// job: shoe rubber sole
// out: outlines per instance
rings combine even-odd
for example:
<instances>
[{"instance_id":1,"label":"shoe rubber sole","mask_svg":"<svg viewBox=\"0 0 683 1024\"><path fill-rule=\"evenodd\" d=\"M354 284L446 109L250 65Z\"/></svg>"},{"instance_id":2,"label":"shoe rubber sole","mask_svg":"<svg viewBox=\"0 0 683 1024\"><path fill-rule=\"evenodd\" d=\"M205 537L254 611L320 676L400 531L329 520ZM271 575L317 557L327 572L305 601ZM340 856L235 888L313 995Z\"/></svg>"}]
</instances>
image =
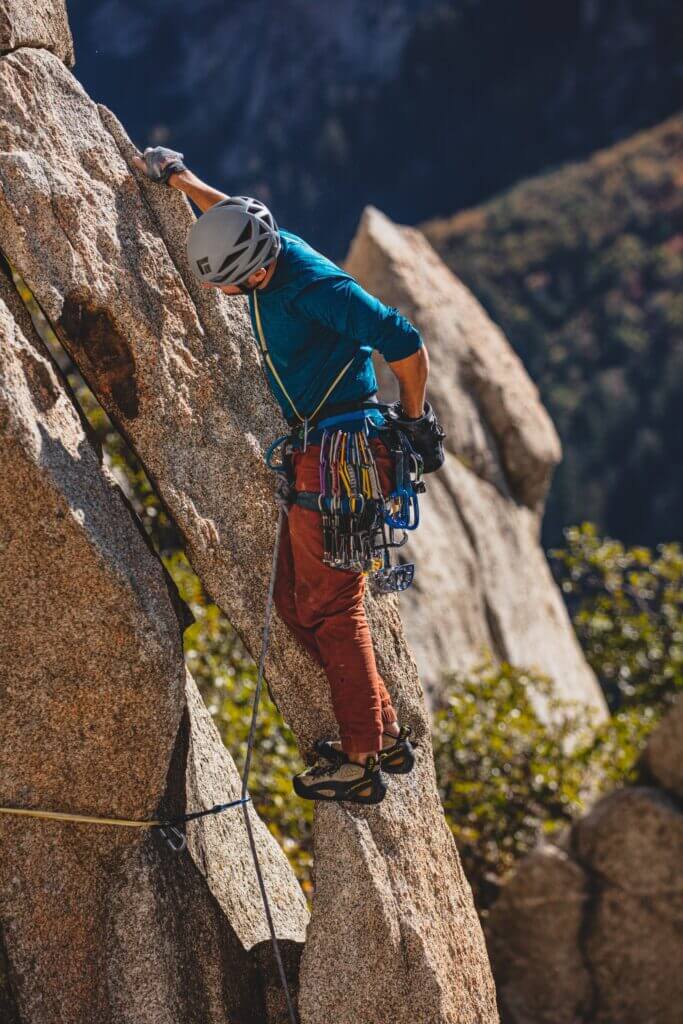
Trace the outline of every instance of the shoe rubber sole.
<instances>
[{"instance_id":1,"label":"shoe rubber sole","mask_svg":"<svg viewBox=\"0 0 683 1024\"><path fill-rule=\"evenodd\" d=\"M346 792L340 789L338 793L333 794L320 792L331 787L331 783L321 783L317 793L312 787L301 784L296 776L293 779L293 787L298 796L303 799L333 802L348 802L363 805L372 805L380 803L386 795L387 785L379 779L375 783L371 780L363 781L354 784L356 788Z\"/></svg>"}]
</instances>

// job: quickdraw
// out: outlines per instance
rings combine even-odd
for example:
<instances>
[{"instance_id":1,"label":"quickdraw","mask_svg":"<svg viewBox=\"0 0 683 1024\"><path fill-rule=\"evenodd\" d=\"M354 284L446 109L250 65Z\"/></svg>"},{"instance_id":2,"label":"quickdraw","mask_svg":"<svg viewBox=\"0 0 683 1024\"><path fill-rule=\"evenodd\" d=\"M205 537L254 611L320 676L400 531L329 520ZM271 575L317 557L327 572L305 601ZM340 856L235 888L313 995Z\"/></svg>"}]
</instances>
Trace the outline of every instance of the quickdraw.
<instances>
[{"instance_id":1,"label":"quickdraw","mask_svg":"<svg viewBox=\"0 0 683 1024\"><path fill-rule=\"evenodd\" d=\"M313 432L306 431L305 444L311 443L311 433L320 443L319 492L296 492L295 503L320 512L323 540L323 562L341 570L356 570L370 576L376 590L380 592L404 591L414 580L414 564L391 565L391 551L403 546L407 540L407 534L419 525L419 494L426 490L422 478L422 459L413 449L406 435L384 419L379 410L366 408L319 421ZM394 456L395 486L389 494L384 495L370 440L380 436ZM288 459L301 437L296 433L276 439L266 453L266 463L270 468L291 478ZM275 451L282 450L281 461L274 464Z\"/></svg>"}]
</instances>

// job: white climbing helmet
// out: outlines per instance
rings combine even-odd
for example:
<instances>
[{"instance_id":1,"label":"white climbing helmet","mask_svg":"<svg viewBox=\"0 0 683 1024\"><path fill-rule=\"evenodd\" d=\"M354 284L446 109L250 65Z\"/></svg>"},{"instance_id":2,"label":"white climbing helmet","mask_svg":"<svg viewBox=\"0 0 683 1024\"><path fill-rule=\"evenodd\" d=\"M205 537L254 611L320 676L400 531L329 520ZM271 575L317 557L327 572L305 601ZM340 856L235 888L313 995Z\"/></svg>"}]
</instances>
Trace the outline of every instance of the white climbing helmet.
<instances>
[{"instance_id":1,"label":"white climbing helmet","mask_svg":"<svg viewBox=\"0 0 683 1024\"><path fill-rule=\"evenodd\" d=\"M216 203L200 216L192 226L187 239L187 256L192 271L199 281L217 284L241 284L255 271L272 263L280 253L281 243L278 227L269 209L257 199L243 196L232 196Z\"/></svg>"}]
</instances>

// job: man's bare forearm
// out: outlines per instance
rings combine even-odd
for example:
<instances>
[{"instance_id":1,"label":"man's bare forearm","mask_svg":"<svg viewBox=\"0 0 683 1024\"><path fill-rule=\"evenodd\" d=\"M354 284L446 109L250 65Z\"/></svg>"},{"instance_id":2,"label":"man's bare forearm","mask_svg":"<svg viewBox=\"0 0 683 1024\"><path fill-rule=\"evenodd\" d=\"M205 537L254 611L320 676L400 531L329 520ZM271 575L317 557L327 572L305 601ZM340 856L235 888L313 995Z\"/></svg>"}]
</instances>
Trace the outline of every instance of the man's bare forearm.
<instances>
[{"instance_id":1,"label":"man's bare forearm","mask_svg":"<svg viewBox=\"0 0 683 1024\"><path fill-rule=\"evenodd\" d=\"M225 194L207 185L192 172L188 169L172 174L169 179L169 184L183 192L195 203L200 210L204 212L220 201L229 197Z\"/></svg>"},{"instance_id":2,"label":"man's bare forearm","mask_svg":"<svg viewBox=\"0 0 683 1024\"><path fill-rule=\"evenodd\" d=\"M429 371L429 362L427 350L423 344L415 353L401 360L394 361L387 364L396 377L399 383L401 405L406 416L414 418L423 415L426 392L426 387Z\"/></svg>"}]
</instances>

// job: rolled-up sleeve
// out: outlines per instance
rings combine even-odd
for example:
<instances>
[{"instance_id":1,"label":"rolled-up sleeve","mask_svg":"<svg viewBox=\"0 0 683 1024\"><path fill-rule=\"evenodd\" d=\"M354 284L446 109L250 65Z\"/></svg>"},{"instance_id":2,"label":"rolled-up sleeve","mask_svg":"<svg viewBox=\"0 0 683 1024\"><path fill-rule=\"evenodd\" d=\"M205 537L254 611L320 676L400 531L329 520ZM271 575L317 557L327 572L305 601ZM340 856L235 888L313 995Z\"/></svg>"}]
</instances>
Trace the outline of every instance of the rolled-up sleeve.
<instances>
[{"instance_id":1,"label":"rolled-up sleeve","mask_svg":"<svg viewBox=\"0 0 683 1024\"><path fill-rule=\"evenodd\" d=\"M347 338L357 340L359 344L365 344L379 351L386 361L391 362L403 359L415 353L422 345L422 339L416 328L394 307L387 306L349 277L326 277L308 286L297 296L294 305L299 314L323 324Z\"/></svg>"}]
</instances>

